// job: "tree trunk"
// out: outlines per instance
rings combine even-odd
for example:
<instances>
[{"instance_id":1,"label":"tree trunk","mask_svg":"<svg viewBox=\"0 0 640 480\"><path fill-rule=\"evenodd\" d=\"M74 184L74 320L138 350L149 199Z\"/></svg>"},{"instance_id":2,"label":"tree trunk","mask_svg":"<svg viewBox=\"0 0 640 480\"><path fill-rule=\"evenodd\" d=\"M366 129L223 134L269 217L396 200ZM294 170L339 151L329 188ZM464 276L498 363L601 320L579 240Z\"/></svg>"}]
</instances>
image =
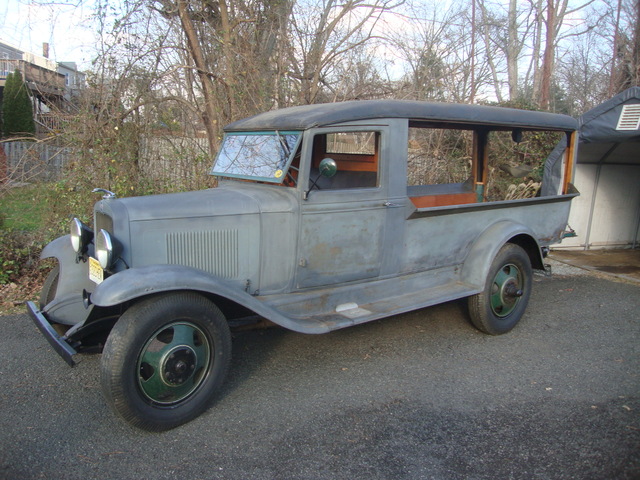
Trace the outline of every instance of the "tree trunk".
<instances>
[{"instance_id":1,"label":"tree trunk","mask_svg":"<svg viewBox=\"0 0 640 480\"><path fill-rule=\"evenodd\" d=\"M483 33L487 62L491 72L495 91L498 102L502 102L503 99L501 91L499 78L495 63L493 58L495 49L492 46L489 31L489 20L488 15L484 1L480 1L479 3L482 16L483 29Z\"/></svg>"},{"instance_id":2,"label":"tree trunk","mask_svg":"<svg viewBox=\"0 0 640 480\"><path fill-rule=\"evenodd\" d=\"M228 106L224 113L227 121L233 120L236 113L235 90L234 86L235 82L235 77L234 56L232 50L232 30L228 6L226 0L219 0L219 6L221 21L223 43L222 47L225 67L225 82L224 84L227 96Z\"/></svg>"},{"instance_id":3,"label":"tree trunk","mask_svg":"<svg viewBox=\"0 0 640 480\"><path fill-rule=\"evenodd\" d=\"M537 0L535 7L535 26L534 41L530 69L530 73L532 70L532 97L539 100L540 96L542 79L542 70L540 67L541 47L542 39L542 26L544 22L542 8L542 0Z\"/></svg>"},{"instance_id":4,"label":"tree trunk","mask_svg":"<svg viewBox=\"0 0 640 480\"><path fill-rule=\"evenodd\" d=\"M632 85L636 86L640 85L640 0L637 0L636 5L636 11L633 48L632 69L633 74Z\"/></svg>"},{"instance_id":5,"label":"tree trunk","mask_svg":"<svg viewBox=\"0 0 640 480\"><path fill-rule=\"evenodd\" d=\"M202 115L208 139L210 154L215 151L216 145L217 132L214 123L216 117L215 104L215 93L213 83L207 71L205 59L196 31L188 12L188 4L189 0L178 0L177 3L180 21L186 36L188 48L197 70L198 75L202 84L205 103L205 109Z\"/></svg>"},{"instance_id":6,"label":"tree trunk","mask_svg":"<svg viewBox=\"0 0 640 480\"><path fill-rule=\"evenodd\" d=\"M510 0L508 16L508 32L507 55L507 68L509 88L509 97L512 102L518 98L518 60L520 48L519 47L517 16L517 0Z\"/></svg>"},{"instance_id":7,"label":"tree trunk","mask_svg":"<svg viewBox=\"0 0 640 480\"><path fill-rule=\"evenodd\" d=\"M616 69L617 63L618 52L619 36L619 30L621 11L622 4L622 0L618 0L617 10L614 31L613 45L612 54L610 75L609 82L609 86L608 95L613 96L617 87L618 81L618 77ZM640 4L640 0L638 3Z\"/></svg>"},{"instance_id":8,"label":"tree trunk","mask_svg":"<svg viewBox=\"0 0 640 480\"><path fill-rule=\"evenodd\" d=\"M470 88L469 103L474 103L476 90L475 73L476 65L475 67L475 62L476 28L476 0L472 0L472 9L471 32L471 41L470 64Z\"/></svg>"},{"instance_id":9,"label":"tree trunk","mask_svg":"<svg viewBox=\"0 0 640 480\"><path fill-rule=\"evenodd\" d=\"M556 7L553 0L547 0L546 32L545 49L543 59L542 76L540 100L540 106L544 109L549 109L550 104L551 78L553 72L554 56L554 52L556 17Z\"/></svg>"}]
</instances>

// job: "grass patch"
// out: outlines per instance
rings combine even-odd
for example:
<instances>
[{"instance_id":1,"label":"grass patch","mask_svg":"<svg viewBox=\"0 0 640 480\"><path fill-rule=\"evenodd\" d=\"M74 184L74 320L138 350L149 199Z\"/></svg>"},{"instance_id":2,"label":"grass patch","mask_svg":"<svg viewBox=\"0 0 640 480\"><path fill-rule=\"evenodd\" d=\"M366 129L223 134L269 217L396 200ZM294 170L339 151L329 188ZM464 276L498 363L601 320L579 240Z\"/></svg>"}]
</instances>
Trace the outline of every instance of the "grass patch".
<instances>
[{"instance_id":1,"label":"grass patch","mask_svg":"<svg viewBox=\"0 0 640 480\"><path fill-rule=\"evenodd\" d=\"M5 185L0 185L0 316L24 311L24 300L36 299L50 265L38 259L43 247L57 231L53 205L58 194L54 184L36 184L11 188Z\"/></svg>"},{"instance_id":2,"label":"grass patch","mask_svg":"<svg viewBox=\"0 0 640 480\"><path fill-rule=\"evenodd\" d=\"M7 188L6 190L0 190L0 218L2 222L0 226L3 230L32 232L41 229L44 225L49 207L49 201L51 194L50 186L46 184L40 184L20 187Z\"/></svg>"}]
</instances>

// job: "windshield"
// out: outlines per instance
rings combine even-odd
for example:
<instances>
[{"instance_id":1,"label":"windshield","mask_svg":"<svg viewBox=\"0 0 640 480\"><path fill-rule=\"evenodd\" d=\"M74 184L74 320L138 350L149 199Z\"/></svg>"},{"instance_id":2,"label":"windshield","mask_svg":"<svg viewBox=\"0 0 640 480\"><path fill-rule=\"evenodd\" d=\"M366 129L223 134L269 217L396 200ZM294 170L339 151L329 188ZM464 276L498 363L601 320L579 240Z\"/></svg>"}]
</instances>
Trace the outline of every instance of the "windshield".
<instances>
[{"instance_id":1,"label":"windshield","mask_svg":"<svg viewBox=\"0 0 640 480\"><path fill-rule=\"evenodd\" d=\"M280 183L284 178L294 155L301 137L301 132L252 132L230 133L226 134L211 171L211 175L259 180L276 183Z\"/></svg>"}]
</instances>

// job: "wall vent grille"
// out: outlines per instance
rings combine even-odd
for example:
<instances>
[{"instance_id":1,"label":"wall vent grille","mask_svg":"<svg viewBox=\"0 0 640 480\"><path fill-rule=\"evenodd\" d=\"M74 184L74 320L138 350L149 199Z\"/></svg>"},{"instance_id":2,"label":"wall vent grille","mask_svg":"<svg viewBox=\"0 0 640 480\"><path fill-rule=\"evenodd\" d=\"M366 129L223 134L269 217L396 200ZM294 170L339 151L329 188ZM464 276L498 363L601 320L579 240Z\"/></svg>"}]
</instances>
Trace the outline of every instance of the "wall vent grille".
<instances>
[{"instance_id":1,"label":"wall vent grille","mask_svg":"<svg viewBox=\"0 0 640 480\"><path fill-rule=\"evenodd\" d=\"M237 278L239 274L239 234L237 229L194 232L179 232L167 234L167 259L168 263L188 266L200 269L224 278L230 279Z\"/></svg>"},{"instance_id":2,"label":"wall vent grille","mask_svg":"<svg viewBox=\"0 0 640 480\"><path fill-rule=\"evenodd\" d=\"M640 126L640 104L632 104L630 105L624 105L617 125L616 130L623 131L632 131L637 130Z\"/></svg>"}]
</instances>

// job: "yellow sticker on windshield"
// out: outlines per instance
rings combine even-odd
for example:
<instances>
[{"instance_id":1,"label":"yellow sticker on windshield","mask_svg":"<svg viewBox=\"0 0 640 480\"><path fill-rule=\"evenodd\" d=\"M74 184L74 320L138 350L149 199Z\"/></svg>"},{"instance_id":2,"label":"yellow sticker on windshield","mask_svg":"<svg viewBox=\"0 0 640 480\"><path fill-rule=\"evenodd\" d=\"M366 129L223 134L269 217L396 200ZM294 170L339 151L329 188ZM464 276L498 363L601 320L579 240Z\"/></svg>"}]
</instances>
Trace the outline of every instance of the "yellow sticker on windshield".
<instances>
[{"instance_id":1,"label":"yellow sticker on windshield","mask_svg":"<svg viewBox=\"0 0 640 480\"><path fill-rule=\"evenodd\" d=\"M283 173L283 171L279 169L277 170L276 170L274 174L275 178L279 178L282 177Z\"/></svg>"}]
</instances>

